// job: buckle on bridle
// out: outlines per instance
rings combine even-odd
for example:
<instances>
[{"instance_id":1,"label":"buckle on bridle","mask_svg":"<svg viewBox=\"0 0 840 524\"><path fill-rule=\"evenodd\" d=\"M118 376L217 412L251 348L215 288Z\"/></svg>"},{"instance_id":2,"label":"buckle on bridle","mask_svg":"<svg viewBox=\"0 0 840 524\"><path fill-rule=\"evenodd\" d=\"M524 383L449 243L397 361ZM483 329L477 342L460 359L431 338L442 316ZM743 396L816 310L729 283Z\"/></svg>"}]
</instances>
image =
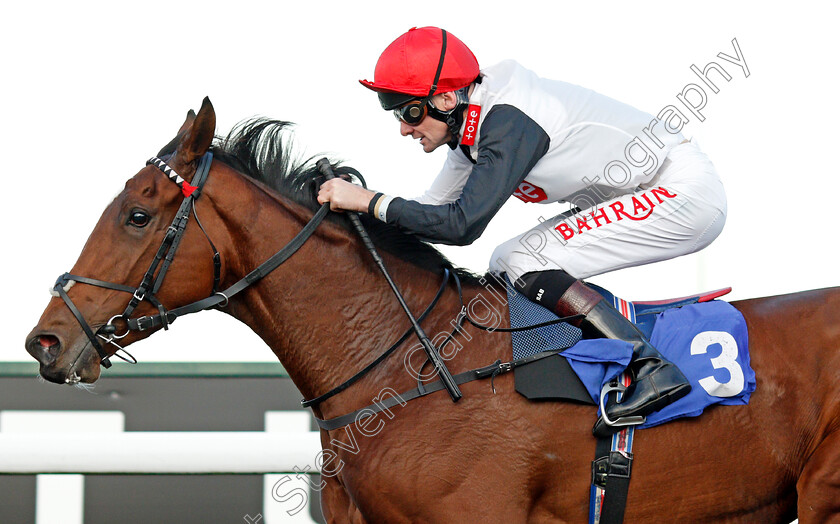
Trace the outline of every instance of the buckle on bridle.
<instances>
[{"instance_id":1,"label":"buckle on bridle","mask_svg":"<svg viewBox=\"0 0 840 524\"><path fill-rule=\"evenodd\" d=\"M135 298L138 302L142 302L143 301L145 296L145 292L141 294L138 297L138 294L140 291L139 287L133 294L134 300Z\"/></svg>"},{"instance_id":2,"label":"buckle on bridle","mask_svg":"<svg viewBox=\"0 0 840 524\"><path fill-rule=\"evenodd\" d=\"M152 317L148 316L144 316L136 319L137 330L144 331L153 327ZM148 321L148 325L143 324Z\"/></svg>"}]
</instances>

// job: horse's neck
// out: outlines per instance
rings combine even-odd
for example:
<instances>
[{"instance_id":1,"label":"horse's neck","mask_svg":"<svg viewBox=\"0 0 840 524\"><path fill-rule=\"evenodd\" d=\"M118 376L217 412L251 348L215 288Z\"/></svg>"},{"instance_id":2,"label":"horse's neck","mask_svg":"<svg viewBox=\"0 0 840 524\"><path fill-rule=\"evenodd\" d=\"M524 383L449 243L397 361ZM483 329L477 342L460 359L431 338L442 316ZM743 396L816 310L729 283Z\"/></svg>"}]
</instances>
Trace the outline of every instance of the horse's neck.
<instances>
[{"instance_id":1,"label":"horse's neck","mask_svg":"<svg viewBox=\"0 0 840 524\"><path fill-rule=\"evenodd\" d=\"M317 396L341 383L395 341L408 324L382 276L371 263L370 256L360 245L354 234L326 221L289 260L231 302L228 312L247 324L272 348L301 392L308 397ZM289 242L302 228L312 213L270 194L251 181L235 177L234 184L216 204L227 228L231 246L225 256L227 286L241 278ZM411 271L406 263L386 256L390 269L413 309L418 312L431 301L439 282L437 276L415 282L400 277ZM388 372L387 367L401 367L400 361L396 359L378 369L377 373Z\"/></svg>"}]
</instances>

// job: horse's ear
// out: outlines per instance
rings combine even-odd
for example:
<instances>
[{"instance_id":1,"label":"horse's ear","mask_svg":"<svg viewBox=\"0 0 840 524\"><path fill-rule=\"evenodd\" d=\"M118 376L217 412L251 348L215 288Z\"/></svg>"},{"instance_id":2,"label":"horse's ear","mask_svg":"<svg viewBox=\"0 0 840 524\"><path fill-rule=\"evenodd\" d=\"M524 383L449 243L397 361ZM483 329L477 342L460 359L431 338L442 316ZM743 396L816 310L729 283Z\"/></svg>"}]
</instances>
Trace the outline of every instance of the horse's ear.
<instances>
[{"instance_id":1,"label":"horse's ear","mask_svg":"<svg viewBox=\"0 0 840 524\"><path fill-rule=\"evenodd\" d=\"M190 109L187 114L186 120L179 130L174 138L159 150L157 156L161 158L174 153L186 132L189 130L196 118L195 112L191 109Z\"/></svg>"},{"instance_id":2,"label":"horse's ear","mask_svg":"<svg viewBox=\"0 0 840 524\"><path fill-rule=\"evenodd\" d=\"M178 132L176 136L180 136L188 130L190 129L196 118L196 114L194 110L190 109L187 114L185 121L182 125Z\"/></svg>"},{"instance_id":3,"label":"horse's ear","mask_svg":"<svg viewBox=\"0 0 840 524\"><path fill-rule=\"evenodd\" d=\"M181 139L177 149L177 159L181 164L186 165L191 163L205 154L210 147L215 133L216 118L214 109L208 97L205 97L198 113L191 118L192 115L188 113L187 120L182 128L185 133L181 135Z\"/></svg>"}]
</instances>

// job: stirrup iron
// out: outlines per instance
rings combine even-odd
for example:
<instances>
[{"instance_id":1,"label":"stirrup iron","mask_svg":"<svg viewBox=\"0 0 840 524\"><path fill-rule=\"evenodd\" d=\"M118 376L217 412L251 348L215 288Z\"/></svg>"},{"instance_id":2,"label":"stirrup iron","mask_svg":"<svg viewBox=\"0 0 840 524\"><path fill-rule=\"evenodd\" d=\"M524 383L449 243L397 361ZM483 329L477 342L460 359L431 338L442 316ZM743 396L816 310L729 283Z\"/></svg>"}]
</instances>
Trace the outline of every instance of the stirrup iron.
<instances>
[{"instance_id":1,"label":"stirrup iron","mask_svg":"<svg viewBox=\"0 0 840 524\"><path fill-rule=\"evenodd\" d=\"M609 382L603 386L600 395L599 404L601 412L601 417L606 425L612 427L620 427L640 425L646 421L646 416L634 416L620 417L613 421L608 417L605 405L605 399L609 393L614 392L624 393L626 386L617 383Z\"/></svg>"}]
</instances>

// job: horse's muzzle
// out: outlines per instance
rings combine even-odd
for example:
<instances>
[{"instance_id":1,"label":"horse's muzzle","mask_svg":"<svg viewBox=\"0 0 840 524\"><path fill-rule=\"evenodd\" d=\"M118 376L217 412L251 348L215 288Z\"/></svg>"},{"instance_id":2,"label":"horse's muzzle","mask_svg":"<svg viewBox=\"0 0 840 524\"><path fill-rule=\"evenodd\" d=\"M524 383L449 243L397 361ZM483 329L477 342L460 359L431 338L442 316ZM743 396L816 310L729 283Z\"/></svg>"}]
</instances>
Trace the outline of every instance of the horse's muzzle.
<instances>
[{"instance_id":1,"label":"horse's muzzle","mask_svg":"<svg viewBox=\"0 0 840 524\"><path fill-rule=\"evenodd\" d=\"M39 373L47 381L59 384L74 384L82 381L77 371L71 371L66 368L77 368L73 363L63 362L62 355L69 346L63 342L61 336L45 331L41 331L37 328L29 334L25 345L27 352L35 358L40 364Z\"/></svg>"}]
</instances>

